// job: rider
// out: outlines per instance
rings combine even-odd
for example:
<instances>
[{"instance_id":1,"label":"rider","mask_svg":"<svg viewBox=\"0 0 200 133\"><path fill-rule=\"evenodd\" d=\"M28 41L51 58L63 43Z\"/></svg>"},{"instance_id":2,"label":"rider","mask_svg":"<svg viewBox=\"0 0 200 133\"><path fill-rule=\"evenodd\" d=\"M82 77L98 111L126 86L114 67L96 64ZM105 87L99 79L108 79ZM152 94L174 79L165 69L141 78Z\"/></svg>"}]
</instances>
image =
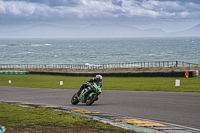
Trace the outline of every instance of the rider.
<instances>
[{"instance_id":1,"label":"rider","mask_svg":"<svg viewBox=\"0 0 200 133\"><path fill-rule=\"evenodd\" d=\"M96 75L96 77L91 79L85 82L87 83L88 82L93 83L94 81L97 85L98 86L101 88L102 86L102 79L103 79L101 75ZM83 84L77 93L78 98L79 97L81 92L83 89L88 87L88 85L87 84Z\"/></svg>"}]
</instances>

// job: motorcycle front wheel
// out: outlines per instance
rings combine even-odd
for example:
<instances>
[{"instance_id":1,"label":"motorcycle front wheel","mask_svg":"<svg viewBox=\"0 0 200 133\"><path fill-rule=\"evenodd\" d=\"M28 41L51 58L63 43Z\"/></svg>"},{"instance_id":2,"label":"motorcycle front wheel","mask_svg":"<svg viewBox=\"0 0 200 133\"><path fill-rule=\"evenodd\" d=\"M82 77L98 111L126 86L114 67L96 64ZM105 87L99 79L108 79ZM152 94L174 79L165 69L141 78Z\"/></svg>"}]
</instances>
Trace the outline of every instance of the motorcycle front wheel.
<instances>
[{"instance_id":1,"label":"motorcycle front wheel","mask_svg":"<svg viewBox=\"0 0 200 133\"><path fill-rule=\"evenodd\" d=\"M90 97L91 96L88 96L86 101L86 105L92 105L97 98L97 96L98 95L94 94Z\"/></svg>"},{"instance_id":2,"label":"motorcycle front wheel","mask_svg":"<svg viewBox=\"0 0 200 133\"><path fill-rule=\"evenodd\" d=\"M79 101L76 93L75 93L72 98L71 101L72 104L75 105L79 103Z\"/></svg>"}]
</instances>

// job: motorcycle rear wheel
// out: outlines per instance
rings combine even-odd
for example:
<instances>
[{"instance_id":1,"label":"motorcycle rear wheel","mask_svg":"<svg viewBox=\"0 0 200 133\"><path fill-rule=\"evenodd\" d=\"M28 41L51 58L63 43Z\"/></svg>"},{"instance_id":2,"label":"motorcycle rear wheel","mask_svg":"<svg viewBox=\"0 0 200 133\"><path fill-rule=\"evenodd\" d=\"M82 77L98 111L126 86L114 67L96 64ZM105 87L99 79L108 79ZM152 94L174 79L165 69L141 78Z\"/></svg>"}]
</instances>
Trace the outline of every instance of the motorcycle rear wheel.
<instances>
[{"instance_id":1,"label":"motorcycle rear wheel","mask_svg":"<svg viewBox=\"0 0 200 133\"><path fill-rule=\"evenodd\" d=\"M97 95L95 94L94 94L90 97L88 96L86 101L86 105L88 105L88 106L93 104L96 99L97 99Z\"/></svg>"},{"instance_id":2,"label":"motorcycle rear wheel","mask_svg":"<svg viewBox=\"0 0 200 133\"><path fill-rule=\"evenodd\" d=\"M71 101L72 104L75 105L79 103L79 101L76 93L75 93L72 98Z\"/></svg>"}]
</instances>

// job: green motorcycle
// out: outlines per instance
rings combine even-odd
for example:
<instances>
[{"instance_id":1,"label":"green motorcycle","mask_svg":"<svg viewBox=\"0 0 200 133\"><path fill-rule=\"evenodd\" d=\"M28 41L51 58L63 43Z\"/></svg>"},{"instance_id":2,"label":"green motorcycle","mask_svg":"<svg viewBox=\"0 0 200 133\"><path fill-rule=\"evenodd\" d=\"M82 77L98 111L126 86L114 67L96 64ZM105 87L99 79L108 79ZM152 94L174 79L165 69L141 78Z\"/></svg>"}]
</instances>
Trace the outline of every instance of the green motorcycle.
<instances>
[{"instance_id":1,"label":"green motorcycle","mask_svg":"<svg viewBox=\"0 0 200 133\"><path fill-rule=\"evenodd\" d=\"M86 105L91 105L95 102L93 101L97 101L98 99L98 97L101 93L101 88L95 83L90 84L88 81L87 84L88 87L83 89L81 92L79 99L76 92L75 94L74 94L71 100L71 103L74 105L78 104L79 102L86 103Z\"/></svg>"}]
</instances>

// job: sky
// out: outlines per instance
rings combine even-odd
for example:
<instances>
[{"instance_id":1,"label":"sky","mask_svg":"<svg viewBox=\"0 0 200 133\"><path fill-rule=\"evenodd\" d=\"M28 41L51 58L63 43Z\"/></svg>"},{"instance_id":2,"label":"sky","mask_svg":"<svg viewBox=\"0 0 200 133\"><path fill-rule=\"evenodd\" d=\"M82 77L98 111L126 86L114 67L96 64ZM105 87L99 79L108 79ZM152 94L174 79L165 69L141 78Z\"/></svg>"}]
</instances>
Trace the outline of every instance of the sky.
<instances>
[{"instance_id":1,"label":"sky","mask_svg":"<svg viewBox=\"0 0 200 133\"><path fill-rule=\"evenodd\" d=\"M61 26L72 27L84 27L93 24L101 25L106 24L111 24L116 23L129 26L134 26L140 29L159 28L167 32L172 32L184 30L191 28L196 25L200 23L200 0L0 0L0 31L5 31L14 30L27 27L32 25L41 24L49 24Z\"/></svg>"}]
</instances>

